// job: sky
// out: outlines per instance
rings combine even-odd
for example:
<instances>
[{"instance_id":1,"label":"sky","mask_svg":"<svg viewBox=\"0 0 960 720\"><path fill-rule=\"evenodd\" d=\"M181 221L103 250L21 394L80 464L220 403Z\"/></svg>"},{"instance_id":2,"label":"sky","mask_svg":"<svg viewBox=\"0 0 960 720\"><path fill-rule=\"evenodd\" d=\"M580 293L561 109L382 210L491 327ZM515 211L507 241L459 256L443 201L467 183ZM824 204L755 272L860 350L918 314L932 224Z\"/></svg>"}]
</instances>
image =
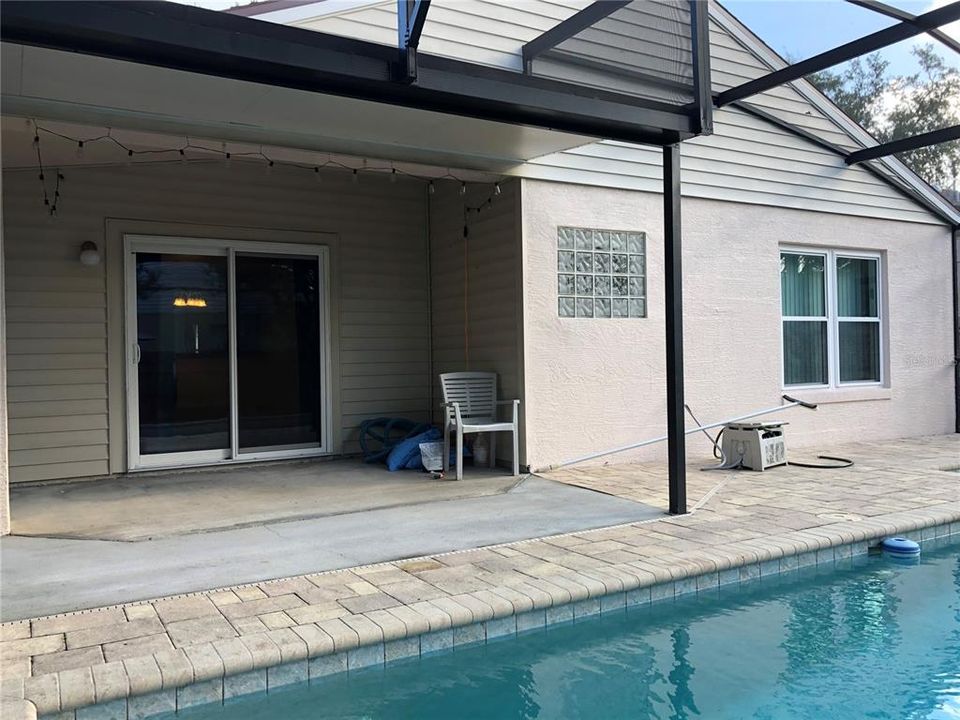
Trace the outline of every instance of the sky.
<instances>
[{"instance_id":1,"label":"sky","mask_svg":"<svg viewBox=\"0 0 960 720\"><path fill-rule=\"evenodd\" d=\"M894 20L861 7L838 0L720 0L723 5L774 49L789 60L794 61L806 58L894 24ZM924 34L883 49L880 55L890 63L889 72L893 75L907 75L917 71L918 67L910 52L916 44L932 44L943 58L960 69L960 56L928 35ZM946 4L946 0L931 1L885 0L889 4L916 15ZM960 21L941 29L960 40Z\"/></svg>"}]
</instances>

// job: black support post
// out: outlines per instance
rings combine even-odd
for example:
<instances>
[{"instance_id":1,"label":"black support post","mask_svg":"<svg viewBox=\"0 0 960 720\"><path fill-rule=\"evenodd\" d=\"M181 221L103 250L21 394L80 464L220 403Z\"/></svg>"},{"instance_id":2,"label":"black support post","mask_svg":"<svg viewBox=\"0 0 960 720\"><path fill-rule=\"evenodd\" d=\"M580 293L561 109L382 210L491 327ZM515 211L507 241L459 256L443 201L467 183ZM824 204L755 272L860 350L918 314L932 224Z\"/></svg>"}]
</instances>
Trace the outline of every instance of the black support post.
<instances>
[{"instance_id":1,"label":"black support post","mask_svg":"<svg viewBox=\"0 0 960 720\"><path fill-rule=\"evenodd\" d=\"M669 488L669 514L683 514L687 512L686 485L683 355L682 270L680 155L680 144L665 146L663 151L664 243L667 413Z\"/></svg>"},{"instance_id":2,"label":"black support post","mask_svg":"<svg viewBox=\"0 0 960 720\"><path fill-rule=\"evenodd\" d=\"M952 279L953 301L953 322L955 399L955 432L960 434L960 226L954 226L952 236Z\"/></svg>"}]
</instances>

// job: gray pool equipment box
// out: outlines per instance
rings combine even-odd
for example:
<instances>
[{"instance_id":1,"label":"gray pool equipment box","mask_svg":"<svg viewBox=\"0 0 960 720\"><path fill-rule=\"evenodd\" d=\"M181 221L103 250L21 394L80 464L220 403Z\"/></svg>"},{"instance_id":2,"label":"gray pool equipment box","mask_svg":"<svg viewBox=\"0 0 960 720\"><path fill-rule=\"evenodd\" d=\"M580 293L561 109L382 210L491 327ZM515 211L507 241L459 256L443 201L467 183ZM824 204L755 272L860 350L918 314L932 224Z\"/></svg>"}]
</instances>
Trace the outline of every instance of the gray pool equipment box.
<instances>
[{"instance_id":1,"label":"gray pool equipment box","mask_svg":"<svg viewBox=\"0 0 960 720\"><path fill-rule=\"evenodd\" d=\"M739 460L742 467L753 470L762 471L768 468L786 464L787 460L783 427L784 423L730 423L725 426L722 435L722 450L727 465L735 464Z\"/></svg>"}]
</instances>

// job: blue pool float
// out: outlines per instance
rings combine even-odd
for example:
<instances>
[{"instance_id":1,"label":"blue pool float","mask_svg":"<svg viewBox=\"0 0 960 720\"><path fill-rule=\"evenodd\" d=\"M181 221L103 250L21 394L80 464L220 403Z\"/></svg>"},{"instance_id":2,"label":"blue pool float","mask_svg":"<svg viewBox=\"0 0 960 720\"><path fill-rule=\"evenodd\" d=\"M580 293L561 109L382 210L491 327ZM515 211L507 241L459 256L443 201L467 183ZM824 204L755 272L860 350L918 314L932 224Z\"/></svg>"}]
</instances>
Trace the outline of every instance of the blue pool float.
<instances>
[{"instance_id":1,"label":"blue pool float","mask_svg":"<svg viewBox=\"0 0 960 720\"><path fill-rule=\"evenodd\" d=\"M893 538L888 538L882 541L881 545L882 551L893 556L904 557L909 557L918 556L921 551L920 545L916 542L902 537L895 537Z\"/></svg>"}]
</instances>

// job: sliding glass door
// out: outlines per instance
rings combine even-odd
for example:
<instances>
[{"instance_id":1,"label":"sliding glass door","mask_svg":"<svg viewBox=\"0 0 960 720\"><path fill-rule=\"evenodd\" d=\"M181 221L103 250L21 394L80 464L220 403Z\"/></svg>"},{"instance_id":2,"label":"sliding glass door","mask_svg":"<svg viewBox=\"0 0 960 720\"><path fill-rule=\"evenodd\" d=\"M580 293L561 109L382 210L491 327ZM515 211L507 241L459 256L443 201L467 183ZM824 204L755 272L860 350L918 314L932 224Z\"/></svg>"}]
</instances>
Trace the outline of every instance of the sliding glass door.
<instances>
[{"instance_id":1,"label":"sliding glass door","mask_svg":"<svg viewBox=\"0 0 960 720\"><path fill-rule=\"evenodd\" d=\"M238 446L241 453L314 447L320 438L321 422L320 327L319 268L317 258L287 257L238 253L235 258Z\"/></svg>"},{"instance_id":2,"label":"sliding glass door","mask_svg":"<svg viewBox=\"0 0 960 720\"><path fill-rule=\"evenodd\" d=\"M324 254L322 248L136 237L127 239L128 417L131 468L188 465L317 454L325 451L326 414Z\"/></svg>"},{"instance_id":3,"label":"sliding glass door","mask_svg":"<svg viewBox=\"0 0 960 720\"><path fill-rule=\"evenodd\" d=\"M139 444L141 453L152 455L194 453L197 460L223 458L230 444L227 284L227 257L145 252L136 254L137 396L139 407Z\"/></svg>"}]
</instances>

